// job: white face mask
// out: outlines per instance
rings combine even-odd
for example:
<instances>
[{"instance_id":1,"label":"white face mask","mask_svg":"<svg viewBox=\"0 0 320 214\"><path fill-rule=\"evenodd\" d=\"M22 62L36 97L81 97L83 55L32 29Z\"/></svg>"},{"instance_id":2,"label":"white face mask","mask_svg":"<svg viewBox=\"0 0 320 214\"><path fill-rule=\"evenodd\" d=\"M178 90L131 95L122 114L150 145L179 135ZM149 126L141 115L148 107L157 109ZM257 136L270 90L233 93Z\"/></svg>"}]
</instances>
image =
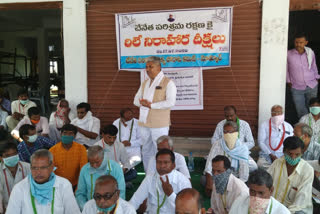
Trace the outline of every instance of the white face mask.
<instances>
[{"instance_id":1,"label":"white face mask","mask_svg":"<svg viewBox=\"0 0 320 214\"><path fill-rule=\"evenodd\" d=\"M235 147L236 142L238 138L238 132L234 132L232 133L228 133L224 134L224 139L228 148L231 150Z\"/></svg>"},{"instance_id":2,"label":"white face mask","mask_svg":"<svg viewBox=\"0 0 320 214\"><path fill-rule=\"evenodd\" d=\"M284 114L280 115L279 115L271 117L271 121L273 125L274 124L277 128L278 127L284 122Z\"/></svg>"}]
</instances>

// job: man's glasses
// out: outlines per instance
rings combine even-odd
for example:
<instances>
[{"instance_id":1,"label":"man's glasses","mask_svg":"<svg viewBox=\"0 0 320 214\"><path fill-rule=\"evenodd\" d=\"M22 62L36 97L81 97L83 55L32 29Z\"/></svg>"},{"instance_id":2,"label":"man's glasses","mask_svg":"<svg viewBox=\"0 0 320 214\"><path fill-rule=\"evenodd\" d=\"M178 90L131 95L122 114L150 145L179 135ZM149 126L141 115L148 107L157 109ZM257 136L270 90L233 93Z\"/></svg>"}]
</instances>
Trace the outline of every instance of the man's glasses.
<instances>
[{"instance_id":1,"label":"man's glasses","mask_svg":"<svg viewBox=\"0 0 320 214\"><path fill-rule=\"evenodd\" d=\"M103 195L102 195L98 193L94 193L93 198L97 201L101 200L103 198L105 200L110 200L118 190L117 188L113 193L107 193Z\"/></svg>"}]
</instances>

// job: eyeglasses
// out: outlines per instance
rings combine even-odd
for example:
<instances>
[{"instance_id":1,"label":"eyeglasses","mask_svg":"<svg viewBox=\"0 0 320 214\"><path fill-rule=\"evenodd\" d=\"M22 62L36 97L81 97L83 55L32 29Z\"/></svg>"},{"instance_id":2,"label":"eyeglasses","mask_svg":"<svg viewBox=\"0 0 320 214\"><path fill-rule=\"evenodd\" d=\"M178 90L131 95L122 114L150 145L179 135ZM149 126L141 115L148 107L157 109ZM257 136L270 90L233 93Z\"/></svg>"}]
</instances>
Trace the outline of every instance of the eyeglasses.
<instances>
[{"instance_id":1,"label":"eyeglasses","mask_svg":"<svg viewBox=\"0 0 320 214\"><path fill-rule=\"evenodd\" d=\"M43 171L49 168L51 165L48 166L36 167L31 166L30 169L33 171L39 171L37 170Z\"/></svg>"},{"instance_id":2,"label":"eyeglasses","mask_svg":"<svg viewBox=\"0 0 320 214\"><path fill-rule=\"evenodd\" d=\"M117 188L113 193L107 193L103 195L96 193L95 192L93 196L94 200L98 201L102 199L103 198L105 200L110 200L118 190Z\"/></svg>"}]
</instances>

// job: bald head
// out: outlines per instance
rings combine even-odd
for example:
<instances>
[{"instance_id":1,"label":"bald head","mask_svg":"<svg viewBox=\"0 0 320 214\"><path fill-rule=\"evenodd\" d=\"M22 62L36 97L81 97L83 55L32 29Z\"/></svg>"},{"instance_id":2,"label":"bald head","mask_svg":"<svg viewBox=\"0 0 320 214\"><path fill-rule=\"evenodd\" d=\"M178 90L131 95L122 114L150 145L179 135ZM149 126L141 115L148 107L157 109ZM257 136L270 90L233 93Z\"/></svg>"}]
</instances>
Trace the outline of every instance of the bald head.
<instances>
[{"instance_id":1,"label":"bald head","mask_svg":"<svg viewBox=\"0 0 320 214\"><path fill-rule=\"evenodd\" d=\"M177 194L175 203L176 205L176 214L198 214L200 209L201 209L201 204L200 195L198 191L192 188L188 188L181 191Z\"/></svg>"},{"instance_id":2,"label":"bald head","mask_svg":"<svg viewBox=\"0 0 320 214\"><path fill-rule=\"evenodd\" d=\"M116 190L118 189L118 185L117 180L112 176L108 175L104 175L102 176L101 176L96 180L95 185L95 191L100 188L102 187L100 186L110 186L112 190L113 189Z\"/></svg>"}]
</instances>

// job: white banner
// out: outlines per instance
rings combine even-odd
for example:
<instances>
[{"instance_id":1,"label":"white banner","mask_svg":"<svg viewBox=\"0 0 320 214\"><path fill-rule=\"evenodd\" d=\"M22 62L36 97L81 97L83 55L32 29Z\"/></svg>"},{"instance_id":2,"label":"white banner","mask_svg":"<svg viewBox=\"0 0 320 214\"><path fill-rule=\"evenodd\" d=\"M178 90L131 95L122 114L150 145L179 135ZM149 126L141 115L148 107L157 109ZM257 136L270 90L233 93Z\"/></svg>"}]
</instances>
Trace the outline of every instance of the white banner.
<instances>
[{"instance_id":1,"label":"white banner","mask_svg":"<svg viewBox=\"0 0 320 214\"><path fill-rule=\"evenodd\" d=\"M203 110L203 87L202 68L186 68L184 69L162 69L163 73L169 78L174 81L177 88L176 105L171 110ZM145 70L142 70L140 77L142 82L148 78Z\"/></svg>"},{"instance_id":2,"label":"white banner","mask_svg":"<svg viewBox=\"0 0 320 214\"><path fill-rule=\"evenodd\" d=\"M157 56L161 58L163 68L203 67L203 69L215 67L223 67L230 66L232 14L232 7L221 7L217 8L208 8L177 10L115 14L116 23L118 58L119 70L139 70L145 68L145 58L152 56Z\"/></svg>"}]
</instances>

